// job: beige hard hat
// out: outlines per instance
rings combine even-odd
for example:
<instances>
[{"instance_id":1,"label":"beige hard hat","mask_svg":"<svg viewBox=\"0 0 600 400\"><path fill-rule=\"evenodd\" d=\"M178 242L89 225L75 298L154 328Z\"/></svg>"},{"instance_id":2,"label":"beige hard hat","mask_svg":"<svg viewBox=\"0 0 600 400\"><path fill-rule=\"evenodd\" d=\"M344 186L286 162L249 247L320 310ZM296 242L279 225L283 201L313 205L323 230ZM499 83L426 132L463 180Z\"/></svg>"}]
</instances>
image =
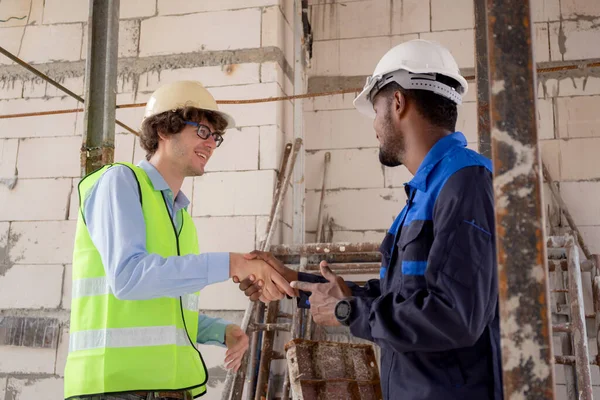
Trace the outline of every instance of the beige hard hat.
<instances>
[{"instance_id":1,"label":"beige hard hat","mask_svg":"<svg viewBox=\"0 0 600 400\"><path fill-rule=\"evenodd\" d=\"M235 120L228 114L219 110L215 99L205 87L199 81L177 81L166 84L154 91L146 105L144 119L167 111L174 110L186 107L193 107L214 112L223 117L227 123L227 129L235 128Z\"/></svg>"}]
</instances>

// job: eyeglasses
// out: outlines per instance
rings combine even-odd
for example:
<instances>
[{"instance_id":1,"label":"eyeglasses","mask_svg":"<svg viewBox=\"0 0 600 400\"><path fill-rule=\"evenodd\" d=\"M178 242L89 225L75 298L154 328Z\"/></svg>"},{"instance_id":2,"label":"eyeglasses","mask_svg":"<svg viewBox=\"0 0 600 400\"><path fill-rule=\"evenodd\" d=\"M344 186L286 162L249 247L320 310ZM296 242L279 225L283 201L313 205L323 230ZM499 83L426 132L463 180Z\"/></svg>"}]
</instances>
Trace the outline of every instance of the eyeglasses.
<instances>
[{"instance_id":1,"label":"eyeglasses","mask_svg":"<svg viewBox=\"0 0 600 400\"><path fill-rule=\"evenodd\" d=\"M200 138L205 140L212 136L216 143L216 147L218 147L222 144L223 140L223 132L218 131L212 132L208 126L194 122L190 121L185 121L185 124L193 126L197 128L197 134Z\"/></svg>"}]
</instances>

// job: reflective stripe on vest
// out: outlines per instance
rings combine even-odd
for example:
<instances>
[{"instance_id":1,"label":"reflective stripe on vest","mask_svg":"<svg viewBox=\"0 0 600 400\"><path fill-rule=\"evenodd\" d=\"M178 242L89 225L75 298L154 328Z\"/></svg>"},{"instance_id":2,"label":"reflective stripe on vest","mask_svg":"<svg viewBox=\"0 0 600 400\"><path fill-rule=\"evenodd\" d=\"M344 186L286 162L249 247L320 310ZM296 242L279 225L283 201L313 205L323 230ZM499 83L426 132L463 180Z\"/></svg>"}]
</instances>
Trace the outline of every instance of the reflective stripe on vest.
<instances>
[{"instance_id":1,"label":"reflective stripe on vest","mask_svg":"<svg viewBox=\"0 0 600 400\"><path fill-rule=\"evenodd\" d=\"M187 346L191 344L184 329L177 329L172 326L156 326L154 327L118 328L114 328L102 330L93 330L70 333L69 352L101 348L143 347L148 346L174 345L181 346Z\"/></svg>"},{"instance_id":2,"label":"reflective stripe on vest","mask_svg":"<svg viewBox=\"0 0 600 400\"><path fill-rule=\"evenodd\" d=\"M83 278L74 280L72 284L72 298L76 298L94 296L100 296L109 294L113 294L108 281L107 277L98 277L94 278ZM184 309L192 311L198 311L198 301L199 297L197 293L193 293L182 296L182 303Z\"/></svg>"}]
</instances>

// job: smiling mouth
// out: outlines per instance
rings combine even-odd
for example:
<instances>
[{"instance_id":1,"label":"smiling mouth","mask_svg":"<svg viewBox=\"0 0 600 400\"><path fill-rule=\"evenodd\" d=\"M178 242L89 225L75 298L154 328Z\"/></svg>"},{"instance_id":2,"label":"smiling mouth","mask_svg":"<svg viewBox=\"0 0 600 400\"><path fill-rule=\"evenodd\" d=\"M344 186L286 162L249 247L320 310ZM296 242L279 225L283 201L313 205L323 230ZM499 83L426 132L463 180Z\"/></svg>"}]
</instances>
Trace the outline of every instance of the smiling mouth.
<instances>
[{"instance_id":1,"label":"smiling mouth","mask_svg":"<svg viewBox=\"0 0 600 400\"><path fill-rule=\"evenodd\" d=\"M205 159L206 160L207 160L207 156L201 153L195 153L196 155L200 157Z\"/></svg>"}]
</instances>

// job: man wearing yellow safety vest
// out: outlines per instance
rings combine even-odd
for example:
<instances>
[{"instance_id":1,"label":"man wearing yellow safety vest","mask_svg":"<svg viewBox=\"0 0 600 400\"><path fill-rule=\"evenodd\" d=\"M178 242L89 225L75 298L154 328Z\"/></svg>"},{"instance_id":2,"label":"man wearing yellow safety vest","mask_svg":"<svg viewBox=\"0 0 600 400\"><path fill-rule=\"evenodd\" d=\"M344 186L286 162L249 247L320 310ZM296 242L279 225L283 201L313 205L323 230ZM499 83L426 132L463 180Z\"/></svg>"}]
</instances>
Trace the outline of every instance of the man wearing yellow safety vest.
<instances>
[{"instance_id":1,"label":"man wearing yellow safety vest","mask_svg":"<svg viewBox=\"0 0 600 400\"><path fill-rule=\"evenodd\" d=\"M214 151L222 143L225 130L236 126L233 118L219 109L213 97L198 81L180 81L162 86L153 93L147 104L139 142L147 153L146 159L137 165L122 163L107 165L83 178L79 185L79 211L73 257L73 285L68 359L65 368L64 399L106 400L119 399L190 399L206 394L207 370L196 343L218 344L228 348L225 361L227 367L237 370L248 347L248 337L237 325L198 314L198 294L203 287L235 276L244 279L251 274L265 282L262 301L283 299L283 294L293 295L294 291L283 277L262 260L249 260L236 253L200 253L196 229L187 208L190 202L180 190L185 177L203 175L206 165Z\"/></svg>"}]
</instances>

